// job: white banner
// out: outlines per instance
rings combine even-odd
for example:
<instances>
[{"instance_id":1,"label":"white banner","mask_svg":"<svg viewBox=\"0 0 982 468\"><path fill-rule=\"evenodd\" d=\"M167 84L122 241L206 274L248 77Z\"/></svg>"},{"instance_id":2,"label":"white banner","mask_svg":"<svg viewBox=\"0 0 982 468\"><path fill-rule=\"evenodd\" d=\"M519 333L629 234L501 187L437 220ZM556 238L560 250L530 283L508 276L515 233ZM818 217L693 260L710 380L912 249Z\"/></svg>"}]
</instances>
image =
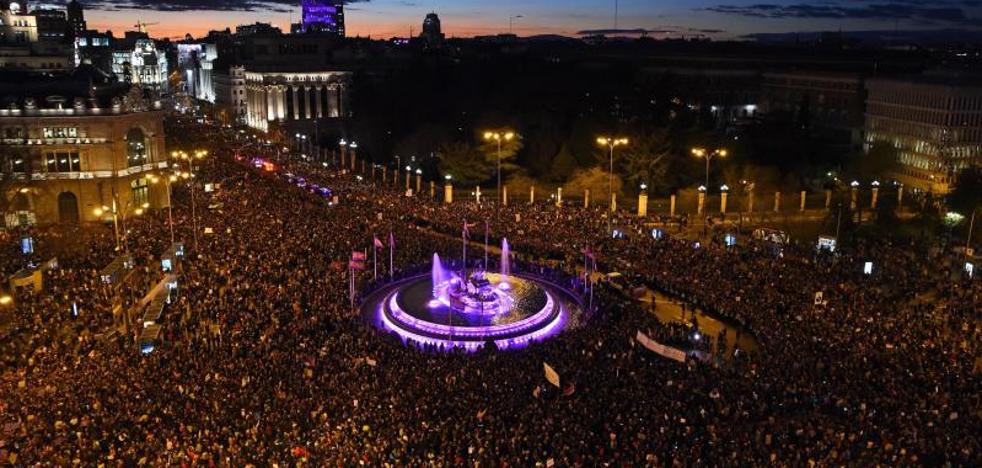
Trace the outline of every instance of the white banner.
<instances>
[{"instance_id":1,"label":"white banner","mask_svg":"<svg viewBox=\"0 0 982 468\"><path fill-rule=\"evenodd\" d=\"M668 346L656 342L640 331L638 331L636 337L636 341L646 348L664 357L681 362L685 362L686 356L684 351Z\"/></svg>"}]
</instances>

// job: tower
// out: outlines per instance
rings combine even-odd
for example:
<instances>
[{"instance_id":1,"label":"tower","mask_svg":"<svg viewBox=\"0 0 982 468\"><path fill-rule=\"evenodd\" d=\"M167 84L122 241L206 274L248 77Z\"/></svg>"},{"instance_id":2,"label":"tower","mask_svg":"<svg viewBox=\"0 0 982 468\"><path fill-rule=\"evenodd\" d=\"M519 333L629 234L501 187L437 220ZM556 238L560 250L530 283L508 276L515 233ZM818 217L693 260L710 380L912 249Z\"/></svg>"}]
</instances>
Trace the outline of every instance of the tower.
<instances>
[{"instance_id":1,"label":"tower","mask_svg":"<svg viewBox=\"0 0 982 468\"><path fill-rule=\"evenodd\" d=\"M71 0L67 5L67 17L72 36L72 37L77 38L82 37L87 29L87 25L84 16L83 6L76 0Z\"/></svg>"},{"instance_id":2,"label":"tower","mask_svg":"<svg viewBox=\"0 0 982 468\"><path fill-rule=\"evenodd\" d=\"M441 22L439 16L434 12L427 14L423 22L422 31L420 37L426 41L430 45L435 45L440 43L444 40L444 35L442 32Z\"/></svg>"},{"instance_id":3,"label":"tower","mask_svg":"<svg viewBox=\"0 0 982 468\"><path fill-rule=\"evenodd\" d=\"M301 0L302 16L300 27L300 31L306 33L328 33L341 37L345 36L343 0Z\"/></svg>"}]
</instances>

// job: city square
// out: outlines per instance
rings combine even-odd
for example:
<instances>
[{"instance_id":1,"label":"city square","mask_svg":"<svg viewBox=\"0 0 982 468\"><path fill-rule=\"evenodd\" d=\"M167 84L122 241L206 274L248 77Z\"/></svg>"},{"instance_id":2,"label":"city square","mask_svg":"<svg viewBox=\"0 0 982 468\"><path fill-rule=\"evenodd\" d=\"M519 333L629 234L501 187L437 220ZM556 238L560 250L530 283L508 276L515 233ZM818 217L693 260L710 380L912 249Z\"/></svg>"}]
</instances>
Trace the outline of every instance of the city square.
<instances>
[{"instance_id":1,"label":"city square","mask_svg":"<svg viewBox=\"0 0 982 468\"><path fill-rule=\"evenodd\" d=\"M978 466L982 460L982 289L976 215L982 203L982 68L972 26L960 42L909 33L916 50L877 42L858 30L794 40L655 29L651 4L612 1L614 27L561 36L548 15L492 10L506 19L491 35L459 28L428 9L410 35L372 40L361 9L330 0L201 6L189 1L148 8L160 18L117 10L73 0L55 9L2 1L0 89L0 157L4 214L0 258L6 280L0 291L0 465L24 466ZM718 6L681 16L761 17L749 6ZM137 24L121 38L101 29L119 18ZM206 22L216 10L243 24L233 29ZM173 12L200 13L199 25L169 23ZM273 12L282 7L301 13L282 29ZM929 14L914 8L896 21L914 24ZM157 27L194 31L170 38ZM791 1L773 7L780 12L804 3Z\"/></svg>"}]
</instances>

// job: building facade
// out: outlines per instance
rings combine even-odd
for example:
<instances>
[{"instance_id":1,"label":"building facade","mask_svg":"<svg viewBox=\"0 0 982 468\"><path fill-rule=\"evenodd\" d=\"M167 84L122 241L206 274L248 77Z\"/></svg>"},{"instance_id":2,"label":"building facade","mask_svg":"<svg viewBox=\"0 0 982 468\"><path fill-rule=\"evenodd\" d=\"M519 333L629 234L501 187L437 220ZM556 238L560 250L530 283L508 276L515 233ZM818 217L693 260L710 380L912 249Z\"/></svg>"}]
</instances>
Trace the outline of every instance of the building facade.
<instances>
[{"instance_id":1,"label":"building facade","mask_svg":"<svg viewBox=\"0 0 982 468\"><path fill-rule=\"evenodd\" d=\"M157 48L154 40L144 37L128 37L113 45L114 49L112 55L112 72L118 77L121 82L140 85L146 88L163 92L168 90L168 61L165 52Z\"/></svg>"},{"instance_id":2,"label":"building facade","mask_svg":"<svg viewBox=\"0 0 982 468\"><path fill-rule=\"evenodd\" d=\"M925 76L911 79L871 79L867 81L867 103L864 144L867 151L874 143L885 142L897 148L900 167L895 175L898 181L914 189L937 194L949 192L958 172L968 166L982 164L982 82L971 79L949 79Z\"/></svg>"},{"instance_id":3,"label":"building facade","mask_svg":"<svg viewBox=\"0 0 982 468\"><path fill-rule=\"evenodd\" d=\"M148 175L167 168L168 163L164 149L164 116L159 101L150 101L139 87L128 88L123 86L110 93L100 91L98 97L54 95L45 97L30 95L21 96L16 104L0 109L0 151L7 155L2 159L6 225L94 222L111 220L111 214L98 215L96 209L115 205L120 216L127 216L145 204L158 209L166 205L166 188L150 187Z\"/></svg>"},{"instance_id":4,"label":"building facade","mask_svg":"<svg viewBox=\"0 0 982 468\"><path fill-rule=\"evenodd\" d=\"M185 92L198 100L215 103L216 95L213 80L213 66L218 54L216 45L204 43L184 43L177 45L178 51L178 66L185 84Z\"/></svg>"},{"instance_id":5,"label":"building facade","mask_svg":"<svg viewBox=\"0 0 982 468\"><path fill-rule=\"evenodd\" d=\"M301 0L302 15L301 22L298 26L290 28L292 33L324 33L334 35L341 37L345 37L345 26L343 1L337 0Z\"/></svg>"},{"instance_id":6,"label":"building facade","mask_svg":"<svg viewBox=\"0 0 982 468\"><path fill-rule=\"evenodd\" d=\"M858 147L862 141L862 132L864 124L864 105L865 93L863 77L857 73L821 73L789 72L787 73L764 73L759 109L763 113L785 112L797 122L827 136L837 143Z\"/></svg>"},{"instance_id":7,"label":"building facade","mask_svg":"<svg viewBox=\"0 0 982 468\"><path fill-rule=\"evenodd\" d=\"M224 70L216 70L213 77L215 92L215 103L220 112L225 112L226 122L245 123L248 110L246 102L246 81L245 66L231 66Z\"/></svg>"},{"instance_id":8,"label":"building facade","mask_svg":"<svg viewBox=\"0 0 982 468\"><path fill-rule=\"evenodd\" d=\"M56 10L39 10L40 19L34 14L27 14L27 3L9 2L0 2L0 69L17 70L35 72L63 71L71 69L75 64L70 41L65 41L63 28L60 36L51 30L68 27L64 20L64 13ZM58 23L59 13L61 17L61 26L51 24Z\"/></svg>"},{"instance_id":9,"label":"building facade","mask_svg":"<svg viewBox=\"0 0 982 468\"><path fill-rule=\"evenodd\" d=\"M252 127L264 131L268 131L270 122L279 121L289 126L297 122L311 122L321 119L338 119L348 117L348 92L351 76L350 72L338 71L310 72L259 72L245 71L246 86L247 124Z\"/></svg>"}]
</instances>

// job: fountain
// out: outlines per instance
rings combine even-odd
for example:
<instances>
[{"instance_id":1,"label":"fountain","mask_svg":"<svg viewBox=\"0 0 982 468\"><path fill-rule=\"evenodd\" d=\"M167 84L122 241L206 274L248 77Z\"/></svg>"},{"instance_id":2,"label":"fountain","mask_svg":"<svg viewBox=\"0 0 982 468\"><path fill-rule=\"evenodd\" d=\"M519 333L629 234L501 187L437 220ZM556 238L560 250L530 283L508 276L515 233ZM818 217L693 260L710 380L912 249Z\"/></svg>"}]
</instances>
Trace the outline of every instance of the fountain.
<instances>
[{"instance_id":1,"label":"fountain","mask_svg":"<svg viewBox=\"0 0 982 468\"><path fill-rule=\"evenodd\" d=\"M507 238L503 238L502 242L501 251L501 265L500 272L503 277L507 277L511 275L510 266L510 249L509 244Z\"/></svg>"},{"instance_id":2,"label":"fountain","mask_svg":"<svg viewBox=\"0 0 982 468\"><path fill-rule=\"evenodd\" d=\"M451 272L444 267L438 254L434 254L430 273L405 279L385 287L369 296L364 307L366 316L382 329L393 332L404 340L447 348L460 347L473 351L492 341L501 349L526 346L531 341L543 339L561 331L571 316L579 316L582 306L577 298L561 287L529 275L512 275L510 269L510 250L506 239L502 241L502 261L500 274L477 269L467 274Z\"/></svg>"}]
</instances>

